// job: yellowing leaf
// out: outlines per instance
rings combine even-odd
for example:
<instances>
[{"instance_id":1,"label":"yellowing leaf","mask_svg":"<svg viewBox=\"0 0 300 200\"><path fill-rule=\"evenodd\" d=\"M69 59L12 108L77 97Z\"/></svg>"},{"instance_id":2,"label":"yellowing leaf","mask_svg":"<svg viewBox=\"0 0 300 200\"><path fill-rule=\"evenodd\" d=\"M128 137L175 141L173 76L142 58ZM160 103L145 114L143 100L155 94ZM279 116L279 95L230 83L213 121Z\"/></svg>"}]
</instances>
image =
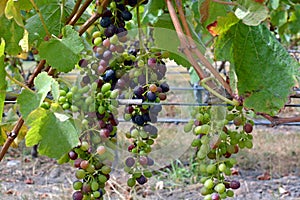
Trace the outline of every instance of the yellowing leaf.
<instances>
[{"instance_id":1,"label":"yellowing leaf","mask_svg":"<svg viewBox=\"0 0 300 200\"><path fill-rule=\"evenodd\" d=\"M0 126L0 133L1 131L0 138L0 145L3 145L7 139L7 136L11 131L15 125L15 123L11 124L5 124ZM23 141L28 130L28 127L25 125L23 125L20 130L18 134L17 139L16 137L11 145L11 147L17 148L21 141Z\"/></svg>"},{"instance_id":2,"label":"yellowing leaf","mask_svg":"<svg viewBox=\"0 0 300 200\"><path fill-rule=\"evenodd\" d=\"M1 0L0 3L0 18L4 13L7 2L7 0Z\"/></svg>"},{"instance_id":3,"label":"yellowing leaf","mask_svg":"<svg viewBox=\"0 0 300 200\"><path fill-rule=\"evenodd\" d=\"M24 26L20 10L19 3L18 1L10 0L8 0L5 10L5 15L8 19L12 19L13 18L19 26L24 27Z\"/></svg>"}]
</instances>

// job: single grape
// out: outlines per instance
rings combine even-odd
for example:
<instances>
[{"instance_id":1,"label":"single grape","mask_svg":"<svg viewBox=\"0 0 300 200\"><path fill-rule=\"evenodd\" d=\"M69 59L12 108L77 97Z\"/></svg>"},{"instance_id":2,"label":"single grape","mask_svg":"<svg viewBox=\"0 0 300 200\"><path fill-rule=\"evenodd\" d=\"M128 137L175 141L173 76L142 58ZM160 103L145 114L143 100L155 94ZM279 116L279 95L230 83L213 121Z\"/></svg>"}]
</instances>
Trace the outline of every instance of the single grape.
<instances>
[{"instance_id":1,"label":"single grape","mask_svg":"<svg viewBox=\"0 0 300 200\"><path fill-rule=\"evenodd\" d=\"M129 11L125 10L121 13L122 18L126 21L128 21L132 19L132 15Z\"/></svg>"},{"instance_id":2,"label":"single grape","mask_svg":"<svg viewBox=\"0 0 300 200\"><path fill-rule=\"evenodd\" d=\"M224 193L226 189L224 184L222 183L218 183L214 188L214 190L220 194Z\"/></svg>"},{"instance_id":3,"label":"single grape","mask_svg":"<svg viewBox=\"0 0 300 200\"><path fill-rule=\"evenodd\" d=\"M110 17L102 17L102 19L100 21L100 25L104 28L109 27L107 26L111 25L112 21L111 21Z\"/></svg>"},{"instance_id":4,"label":"single grape","mask_svg":"<svg viewBox=\"0 0 300 200\"><path fill-rule=\"evenodd\" d=\"M168 84L167 83L163 83L159 86L162 88L162 92L168 92L170 89Z\"/></svg>"},{"instance_id":5,"label":"single grape","mask_svg":"<svg viewBox=\"0 0 300 200\"><path fill-rule=\"evenodd\" d=\"M87 169L89 165L89 161L85 160L84 160L80 163L80 167L83 169Z\"/></svg>"},{"instance_id":6,"label":"single grape","mask_svg":"<svg viewBox=\"0 0 300 200\"><path fill-rule=\"evenodd\" d=\"M97 149L98 150L96 150L99 155L103 155L106 151L106 148L103 146L98 146Z\"/></svg>"},{"instance_id":7,"label":"single grape","mask_svg":"<svg viewBox=\"0 0 300 200\"><path fill-rule=\"evenodd\" d=\"M148 100L153 102L154 101L156 100L156 94L153 92L149 91L148 93L147 91L147 98Z\"/></svg>"},{"instance_id":8,"label":"single grape","mask_svg":"<svg viewBox=\"0 0 300 200\"><path fill-rule=\"evenodd\" d=\"M211 195L211 199L214 200L220 200L220 195L217 193L212 193Z\"/></svg>"},{"instance_id":9,"label":"single grape","mask_svg":"<svg viewBox=\"0 0 300 200\"><path fill-rule=\"evenodd\" d=\"M216 165L214 164L209 164L206 169L207 173L211 174L215 173L216 169Z\"/></svg>"},{"instance_id":10,"label":"single grape","mask_svg":"<svg viewBox=\"0 0 300 200\"><path fill-rule=\"evenodd\" d=\"M236 180L232 180L231 182L230 180L230 188L235 189L241 188L240 187L240 182Z\"/></svg>"},{"instance_id":11,"label":"single grape","mask_svg":"<svg viewBox=\"0 0 300 200\"><path fill-rule=\"evenodd\" d=\"M74 181L73 184L73 189L76 190L81 190L83 183L81 181L77 180L78 181Z\"/></svg>"},{"instance_id":12,"label":"single grape","mask_svg":"<svg viewBox=\"0 0 300 200\"><path fill-rule=\"evenodd\" d=\"M141 177L136 178L136 181L141 185L145 184L147 182L147 178L143 175L139 176Z\"/></svg>"},{"instance_id":13,"label":"single grape","mask_svg":"<svg viewBox=\"0 0 300 200\"><path fill-rule=\"evenodd\" d=\"M156 65L156 59L154 58L149 58L148 61L148 66L154 68Z\"/></svg>"},{"instance_id":14,"label":"single grape","mask_svg":"<svg viewBox=\"0 0 300 200\"><path fill-rule=\"evenodd\" d=\"M85 170L81 169L78 169L75 173L75 177L78 179L83 179L84 178L86 174Z\"/></svg>"},{"instance_id":15,"label":"single grape","mask_svg":"<svg viewBox=\"0 0 300 200\"><path fill-rule=\"evenodd\" d=\"M146 166L148 163L148 158L145 156L141 156L139 159L139 163L144 166Z\"/></svg>"},{"instance_id":16,"label":"single grape","mask_svg":"<svg viewBox=\"0 0 300 200\"><path fill-rule=\"evenodd\" d=\"M73 200L82 200L83 199L83 195L81 191L78 191L74 192L72 196Z\"/></svg>"},{"instance_id":17,"label":"single grape","mask_svg":"<svg viewBox=\"0 0 300 200\"><path fill-rule=\"evenodd\" d=\"M225 164L223 163L221 163L218 167L218 168L221 172L225 172L226 168L227 168Z\"/></svg>"},{"instance_id":18,"label":"single grape","mask_svg":"<svg viewBox=\"0 0 300 200\"><path fill-rule=\"evenodd\" d=\"M72 152L71 150L68 154L70 159L72 160L76 160L78 156L78 154L72 150Z\"/></svg>"},{"instance_id":19,"label":"single grape","mask_svg":"<svg viewBox=\"0 0 300 200\"><path fill-rule=\"evenodd\" d=\"M132 187L136 184L136 180L133 178L129 178L127 181L127 185L130 187Z\"/></svg>"},{"instance_id":20,"label":"single grape","mask_svg":"<svg viewBox=\"0 0 300 200\"><path fill-rule=\"evenodd\" d=\"M251 133L253 129L253 128L252 124L248 123L247 123L243 126L243 130L247 133Z\"/></svg>"},{"instance_id":21,"label":"single grape","mask_svg":"<svg viewBox=\"0 0 300 200\"><path fill-rule=\"evenodd\" d=\"M128 157L125 162L125 163L127 167L131 167L134 166L135 162L135 159L132 157Z\"/></svg>"},{"instance_id":22,"label":"single grape","mask_svg":"<svg viewBox=\"0 0 300 200\"><path fill-rule=\"evenodd\" d=\"M82 188L81 192L82 191L85 195L86 194L91 192L91 185L89 183L85 182L84 181Z\"/></svg>"},{"instance_id":23,"label":"single grape","mask_svg":"<svg viewBox=\"0 0 300 200\"><path fill-rule=\"evenodd\" d=\"M88 150L90 146L89 146L88 142L84 141L83 140L80 146L80 149L84 151L87 151Z\"/></svg>"},{"instance_id":24,"label":"single grape","mask_svg":"<svg viewBox=\"0 0 300 200\"><path fill-rule=\"evenodd\" d=\"M212 179L208 179L204 182L204 186L208 189L210 189L214 187L214 183Z\"/></svg>"},{"instance_id":25,"label":"single grape","mask_svg":"<svg viewBox=\"0 0 300 200\"><path fill-rule=\"evenodd\" d=\"M241 117L238 116L234 118L233 124L236 126L240 126L241 125L243 121Z\"/></svg>"}]
</instances>

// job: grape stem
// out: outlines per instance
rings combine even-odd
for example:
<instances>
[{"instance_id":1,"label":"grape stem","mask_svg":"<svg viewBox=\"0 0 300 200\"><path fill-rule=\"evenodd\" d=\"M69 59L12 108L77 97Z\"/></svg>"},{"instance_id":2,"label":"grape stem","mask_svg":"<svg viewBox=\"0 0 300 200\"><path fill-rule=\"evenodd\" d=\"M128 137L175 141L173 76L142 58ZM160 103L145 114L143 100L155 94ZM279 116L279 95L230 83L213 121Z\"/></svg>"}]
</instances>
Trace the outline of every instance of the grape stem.
<instances>
[{"instance_id":1,"label":"grape stem","mask_svg":"<svg viewBox=\"0 0 300 200\"><path fill-rule=\"evenodd\" d=\"M224 102L234 106L238 106L239 104L239 103L237 100L236 102L229 99L228 99L211 88L205 83L209 81L210 81L215 78L211 77L207 77L209 78L206 78L200 81L200 85L205 88L209 92L214 95L218 98L224 101Z\"/></svg>"},{"instance_id":2,"label":"grape stem","mask_svg":"<svg viewBox=\"0 0 300 200\"><path fill-rule=\"evenodd\" d=\"M191 51L196 54L196 55L200 61L216 78L223 86L230 95L232 96L232 91L229 85L222 77L219 73L205 57L199 50L196 45L192 37L192 35L183 10L182 5L182 0L176 0L176 6L179 13L180 18L183 26L183 28L187 36L189 42L189 46Z\"/></svg>"},{"instance_id":3,"label":"grape stem","mask_svg":"<svg viewBox=\"0 0 300 200\"><path fill-rule=\"evenodd\" d=\"M47 36L51 37L51 35L47 27L43 17L39 9L35 3L34 0L30 0L30 1L37 13L40 19L42 24Z\"/></svg>"},{"instance_id":4,"label":"grape stem","mask_svg":"<svg viewBox=\"0 0 300 200\"><path fill-rule=\"evenodd\" d=\"M95 21L99 19L101 15L101 14L97 12L95 13L81 26L78 31L80 36L92 25L93 25Z\"/></svg>"},{"instance_id":5,"label":"grape stem","mask_svg":"<svg viewBox=\"0 0 300 200\"><path fill-rule=\"evenodd\" d=\"M34 93L34 91L32 90L27 86L23 83L17 80L10 75L6 72L6 76L12 81L16 83L18 85L24 88L32 93Z\"/></svg>"}]
</instances>

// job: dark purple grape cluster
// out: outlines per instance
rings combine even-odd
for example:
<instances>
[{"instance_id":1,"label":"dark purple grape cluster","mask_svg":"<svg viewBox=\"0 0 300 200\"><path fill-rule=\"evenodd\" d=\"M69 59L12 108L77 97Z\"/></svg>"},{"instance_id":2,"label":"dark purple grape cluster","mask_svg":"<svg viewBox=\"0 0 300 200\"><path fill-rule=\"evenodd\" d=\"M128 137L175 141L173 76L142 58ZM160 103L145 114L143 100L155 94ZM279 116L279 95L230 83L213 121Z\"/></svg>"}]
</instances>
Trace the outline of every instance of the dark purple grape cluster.
<instances>
[{"instance_id":1,"label":"dark purple grape cluster","mask_svg":"<svg viewBox=\"0 0 300 200\"><path fill-rule=\"evenodd\" d=\"M105 193L105 189L104 189L106 181L110 178L109 173L111 172L111 168L109 164L105 164L106 152L105 147L101 146L97 148L97 152L94 154L92 154L92 148L86 141L82 141L80 145L72 150L68 153L69 159L73 160L74 165L77 169L75 173L76 180L73 183L73 188L75 191L72 196L73 200L92 199L99 200L104 198L102 198Z\"/></svg>"},{"instance_id":2,"label":"dark purple grape cluster","mask_svg":"<svg viewBox=\"0 0 300 200\"><path fill-rule=\"evenodd\" d=\"M133 16L129 9L132 7L138 6L138 4L147 4L148 1L139 1L135 0L121 1L116 0L111 2L108 8L102 12L102 16L100 20L100 24L103 29L104 27L104 33L105 37L109 38L116 34L120 36L121 37L126 36L126 31L125 24L126 22L131 20Z\"/></svg>"}]
</instances>

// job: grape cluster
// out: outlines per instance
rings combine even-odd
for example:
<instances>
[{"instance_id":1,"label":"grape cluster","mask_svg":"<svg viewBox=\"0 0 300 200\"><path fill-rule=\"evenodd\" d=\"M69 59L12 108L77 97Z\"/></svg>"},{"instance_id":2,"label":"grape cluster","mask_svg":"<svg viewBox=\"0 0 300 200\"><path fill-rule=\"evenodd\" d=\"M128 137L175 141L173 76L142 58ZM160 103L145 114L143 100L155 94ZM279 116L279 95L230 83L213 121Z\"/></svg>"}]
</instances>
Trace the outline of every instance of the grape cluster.
<instances>
[{"instance_id":1,"label":"grape cluster","mask_svg":"<svg viewBox=\"0 0 300 200\"><path fill-rule=\"evenodd\" d=\"M200 182L204 184L200 192L207 200L210 199L216 200L234 196L234 193L232 189L238 189L240 185L239 181L235 180L230 181L228 177L231 175L231 169L236 163L236 159L232 157L232 155L238 153L240 148L252 148L252 137L251 133L253 129L253 121L247 119L246 115L241 106L229 106L226 108L224 118L217 121L215 115L219 108L211 106L204 107L200 107L192 113L195 119L186 124L184 128L185 132L193 131L197 138L193 140L191 146L197 148L197 158L201 163L199 166L199 170L202 175ZM234 127L230 130L228 125L230 121L233 121Z\"/></svg>"},{"instance_id":2,"label":"grape cluster","mask_svg":"<svg viewBox=\"0 0 300 200\"><path fill-rule=\"evenodd\" d=\"M102 198L105 193L105 189L104 189L106 181L110 178L109 174L111 170L110 164L105 162L107 156L107 148L103 146L98 146L96 153L92 154L92 147L86 141L82 141L79 146L71 150L68 154L69 159L73 160L74 167L78 168L75 173L76 180L73 183L73 188L75 191L73 194L73 200L92 199L97 200L104 199Z\"/></svg>"}]
</instances>

